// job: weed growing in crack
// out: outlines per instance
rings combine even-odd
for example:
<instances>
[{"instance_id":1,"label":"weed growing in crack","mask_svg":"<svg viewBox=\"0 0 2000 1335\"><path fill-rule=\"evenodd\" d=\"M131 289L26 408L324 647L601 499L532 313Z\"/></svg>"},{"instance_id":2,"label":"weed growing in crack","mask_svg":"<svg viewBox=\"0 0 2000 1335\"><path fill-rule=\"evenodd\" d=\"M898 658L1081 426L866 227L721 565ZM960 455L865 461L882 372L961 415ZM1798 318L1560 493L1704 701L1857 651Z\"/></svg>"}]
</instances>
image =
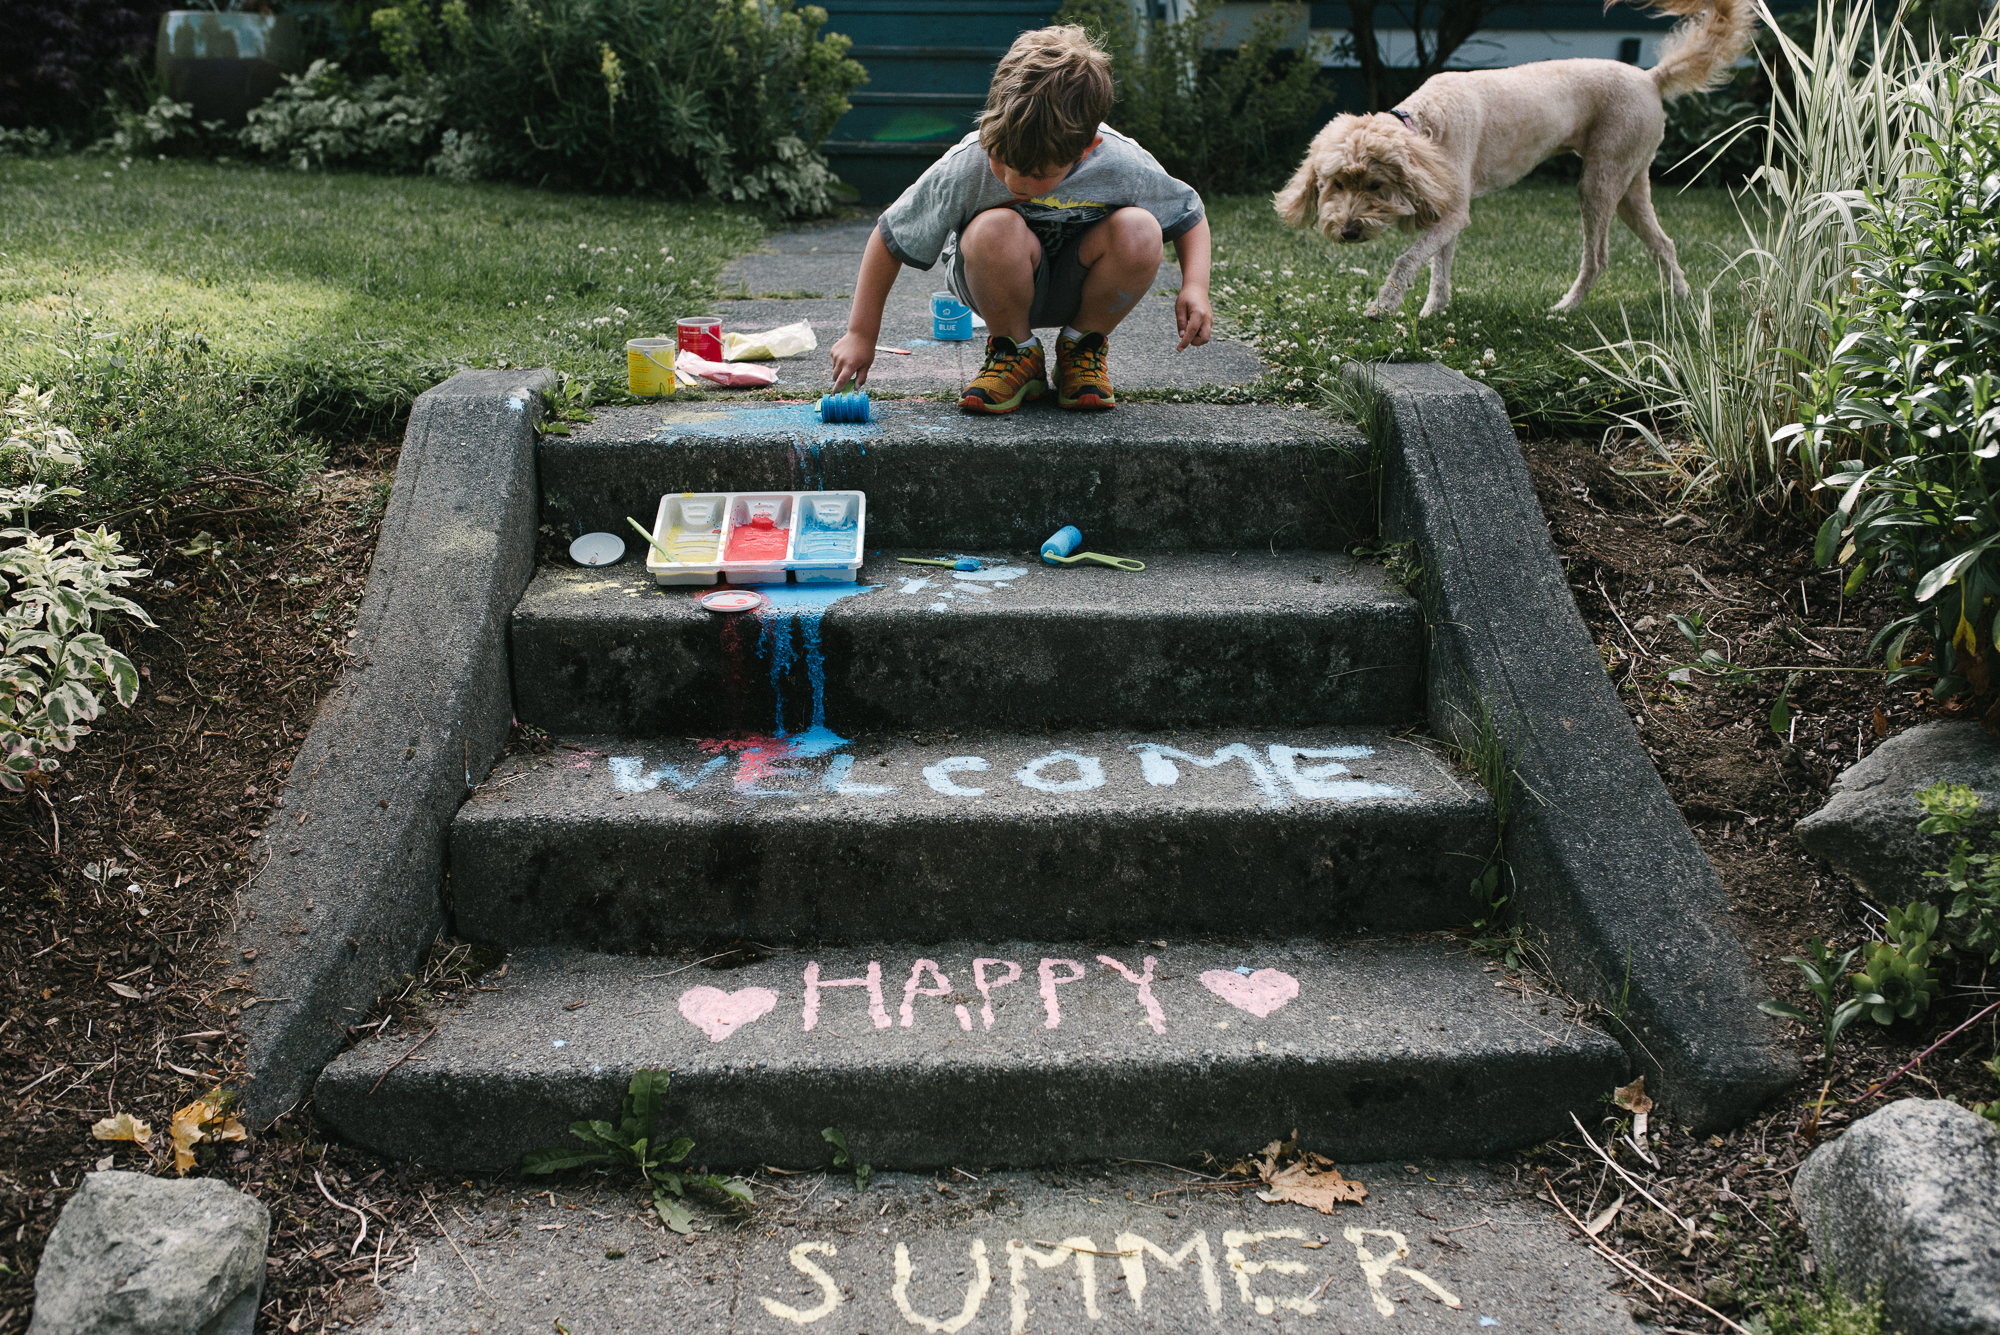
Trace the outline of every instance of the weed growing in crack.
<instances>
[{"instance_id":1,"label":"weed growing in crack","mask_svg":"<svg viewBox=\"0 0 2000 1335\"><path fill-rule=\"evenodd\" d=\"M693 1218L685 1201L689 1187L716 1193L737 1205L749 1205L753 1199L749 1185L740 1179L686 1171L680 1168L695 1147L692 1139L681 1135L662 1144L654 1137L654 1127L670 1078L670 1072L642 1068L632 1075L617 1126L600 1120L578 1120L568 1129L586 1148L558 1147L532 1151L523 1156L522 1172L529 1175L548 1174L584 1166L601 1166L605 1172L635 1171L651 1189L653 1207L667 1228L684 1235L693 1231Z\"/></svg>"}]
</instances>

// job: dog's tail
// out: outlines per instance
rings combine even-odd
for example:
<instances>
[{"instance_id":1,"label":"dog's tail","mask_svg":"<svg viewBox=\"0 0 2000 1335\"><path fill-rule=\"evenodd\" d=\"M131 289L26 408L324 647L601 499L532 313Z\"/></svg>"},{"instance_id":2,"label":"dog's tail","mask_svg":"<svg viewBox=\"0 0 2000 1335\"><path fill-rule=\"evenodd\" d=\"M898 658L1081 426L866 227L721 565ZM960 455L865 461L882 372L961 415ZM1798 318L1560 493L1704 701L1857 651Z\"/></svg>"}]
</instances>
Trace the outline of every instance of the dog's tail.
<instances>
[{"instance_id":1,"label":"dog's tail","mask_svg":"<svg viewBox=\"0 0 2000 1335\"><path fill-rule=\"evenodd\" d=\"M1688 93L1714 88L1727 80L1730 69L1746 49L1756 20L1753 0L1651 0L1652 9L1689 17L1664 39L1660 60L1649 73L1664 102Z\"/></svg>"}]
</instances>

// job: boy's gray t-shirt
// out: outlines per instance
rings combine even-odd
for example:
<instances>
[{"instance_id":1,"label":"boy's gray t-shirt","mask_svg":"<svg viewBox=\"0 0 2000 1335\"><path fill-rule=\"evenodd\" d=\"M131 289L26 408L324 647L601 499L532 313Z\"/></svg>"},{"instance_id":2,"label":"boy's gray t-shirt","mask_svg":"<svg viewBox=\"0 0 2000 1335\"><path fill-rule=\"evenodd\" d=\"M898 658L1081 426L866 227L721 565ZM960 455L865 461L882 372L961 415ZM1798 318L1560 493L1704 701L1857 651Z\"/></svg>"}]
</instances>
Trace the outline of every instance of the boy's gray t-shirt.
<instances>
[{"instance_id":1,"label":"boy's gray t-shirt","mask_svg":"<svg viewBox=\"0 0 2000 1335\"><path fill-rule=\"evenodd\" d=\"M1204 207L1196 190L1168 174L1145 148L1109 126L1099 125L1102 142L1049 194L1019 203L991 170L988 154L975 131L953 147L882 214L877 226L889 251L902 264L926 271L956 248L958 235L977 213L998 207L1014 207L1043 245L1045 255L1056 253L1085 229L1121 207L1143 207L1159 221L1165 241L1176 240L1204 218Z\"/></svg>"}]
</instances>

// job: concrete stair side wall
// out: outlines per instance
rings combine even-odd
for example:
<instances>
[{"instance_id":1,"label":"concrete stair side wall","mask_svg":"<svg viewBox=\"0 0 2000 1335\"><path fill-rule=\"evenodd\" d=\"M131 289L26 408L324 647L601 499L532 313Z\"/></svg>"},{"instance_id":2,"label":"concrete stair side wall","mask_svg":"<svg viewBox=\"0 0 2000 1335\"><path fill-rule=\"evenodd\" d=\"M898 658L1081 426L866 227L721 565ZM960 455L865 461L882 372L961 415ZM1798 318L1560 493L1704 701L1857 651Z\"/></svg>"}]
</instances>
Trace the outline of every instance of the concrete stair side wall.
<instances>
[{"instance_id":1,"label":"concrete stair side wall","mask_svg":"<svg viewBox=\"0 0 2000 1335\"><path fill-rule=\"evenodd\" d=\"M1506 740L1519 781L1505 845L1526 927L1544 946L1564 987L1624 1016L1615 1028L1657 1101L1696 1130L1735 1123L1797 1079L1797 1068L1756 1008L1764 994L1742 946L1725 921L1726 894L1653 768L1576 610L1513 430L1498 396L1489 388L1434 364L1377 365L1362 371L1388 397L1384 512L1388 539L1412 541L1420 554L1431 635L1427 676L1430 724L1435 734L1468 742L1485 708Z\"/></svg>"},{"instance_id":2,"label":"concrete stair side wall","mask_svg":"<svg viewBox=\"0 0 2000 1335\"><path fill-rule=\"evenodd\" d=\"M250 1117L265 1124L294 1106L344 1041L344 1028L411 969L445 923L441 892L449 824L468 791L467 772L485 773L505 742L513 715L506 639L510 614L533 573L537 497L534 462L542 391L554 378L549 371L465 371L420 396L413 410L344 675L294 759L282 801L251 857L252 876L238 898L243 912L222 971L243 1010Z\"/></svg>"}]
</instances>

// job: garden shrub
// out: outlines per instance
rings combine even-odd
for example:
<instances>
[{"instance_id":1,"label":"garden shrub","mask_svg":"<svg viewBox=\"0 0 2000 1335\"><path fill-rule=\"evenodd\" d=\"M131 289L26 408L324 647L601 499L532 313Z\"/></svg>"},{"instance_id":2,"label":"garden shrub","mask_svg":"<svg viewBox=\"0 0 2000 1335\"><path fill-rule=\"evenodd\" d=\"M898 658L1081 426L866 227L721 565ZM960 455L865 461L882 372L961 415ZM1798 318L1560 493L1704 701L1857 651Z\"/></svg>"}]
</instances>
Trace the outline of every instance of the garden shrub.
<instances>
[{"instance_id":1,"label":"garden shrub","mask_svg":"<svg viewBox=\"0 0 2000 1335\"><path fill-rule=\"evenodd\" d=\"M2000 329L2000 236L1991 223L2000 213L2000 85L1971 74L1954 74L1948 105L1960 108L1941 122L1921 104L1905 104L1907 114L1931 125L1936 133L1912 132L1928 162L1907 174L1899 194L1874 199L1849 296L1827 309L1831 356L1811 377L1810 415L1781 434L1805 436L1820 458L1848 457L1830 468L1822 486L1839 489L1840 501L1819 532L1818 560L1854 562L1851 587L1872 575L1890 580L1912 610L1881 631L1892 676L1935 675L1939 696L1994 689L1995 606L2000 600L2000 372L1991 349ZM1912 630L1929 635L1929 660L1905 660L1904 649Z\"/></svg>"},{"instance_id":2,"label":"garden shrub","mask_svg":"<svg viewBox=\"0 0 2000 1335\"><path fill-rule=\"evenodd\" d=\"M84 494L78 488L49 482L78 476L83 463L74 434L54 419L54 394L23 386L4 406L4 434L0 434L0 790L20 792L33 776L57 769L56 755L70 751L103 709L102 690L124 706L136 698L139 676L129 659L106 642L101 632L107 619L125 615L152 625L144 610L115 591L149 572L135 569L137 560L123 553L117 533L74 529L66 540L38 532L32 525L34 510L60 510Z\"/></svg>"},{"instance_id":3,"label":"garden shrub","mask_svg":"<svg viewBox=\"0 0 2000 1335\"><path fill-rule=\"evenodd\" d=\"M87 142L99 128L101 90L118 87L136 90L150 61L159 16L175 6L175 0L0 0L0 117L0 127L42 129L64 144Z\"/></svg>"},{"instance_id":4,"label":"garden shrub","mask_svg":"<svg viewBox=\"0 0 2000 1335\"><path fill-rule=\"evenodd\" d=\"M1331 98L1318 79L1322 59L1331 49L1331 39L1316 35L1300 50L1284 49L1290 35L1306 26L1297 0L1280 0L1257 16L1249 39L1233 50L1217 49L1222 27L1200 0L1189 0L1179 21L1137 19L1129 0L1068 0L1056 20L1089 28L1111 57L1117 92L1109 122L1148 149L1168 172L1208 194L1261 192L1276 187L1294 168L1321 120L1320 111Z\"/></svg>"},{"instance_id":5,"label":"garden shrub","mask_svg":"<svg viewBox=\"0 0 2000 1335\"><path fill-rule=\"evenodd\" d=\"M400 80L382 75L354 86L336 64L317 59L302 76L287 76L283 86L264 103L250 111L241 142L267 156L283 158L296 170L316 170L336 166L359 166L378 171L412 171L421 167L439 138L443 109L431 79Z\"/></svg>"},{"instance_id":6,"label":"garden shrub","mask_svg":"<svg viewBox=\"0 0 2000 1335\"><path fill-rule=\"evenodd\" d=\"M442 78L452 127L478 136L488 161L521 181L596 190L698 195L763 206L784 217L820 214L831 208L834 178L816 149L849 106L845 95L867 76L847 55L848 38L820 32L826 11L785 0L513 0L471 13L449 3L433 25L415 0L376 15L385 46L411 74L426 64Z\"/></svg>"}]
</instances>

